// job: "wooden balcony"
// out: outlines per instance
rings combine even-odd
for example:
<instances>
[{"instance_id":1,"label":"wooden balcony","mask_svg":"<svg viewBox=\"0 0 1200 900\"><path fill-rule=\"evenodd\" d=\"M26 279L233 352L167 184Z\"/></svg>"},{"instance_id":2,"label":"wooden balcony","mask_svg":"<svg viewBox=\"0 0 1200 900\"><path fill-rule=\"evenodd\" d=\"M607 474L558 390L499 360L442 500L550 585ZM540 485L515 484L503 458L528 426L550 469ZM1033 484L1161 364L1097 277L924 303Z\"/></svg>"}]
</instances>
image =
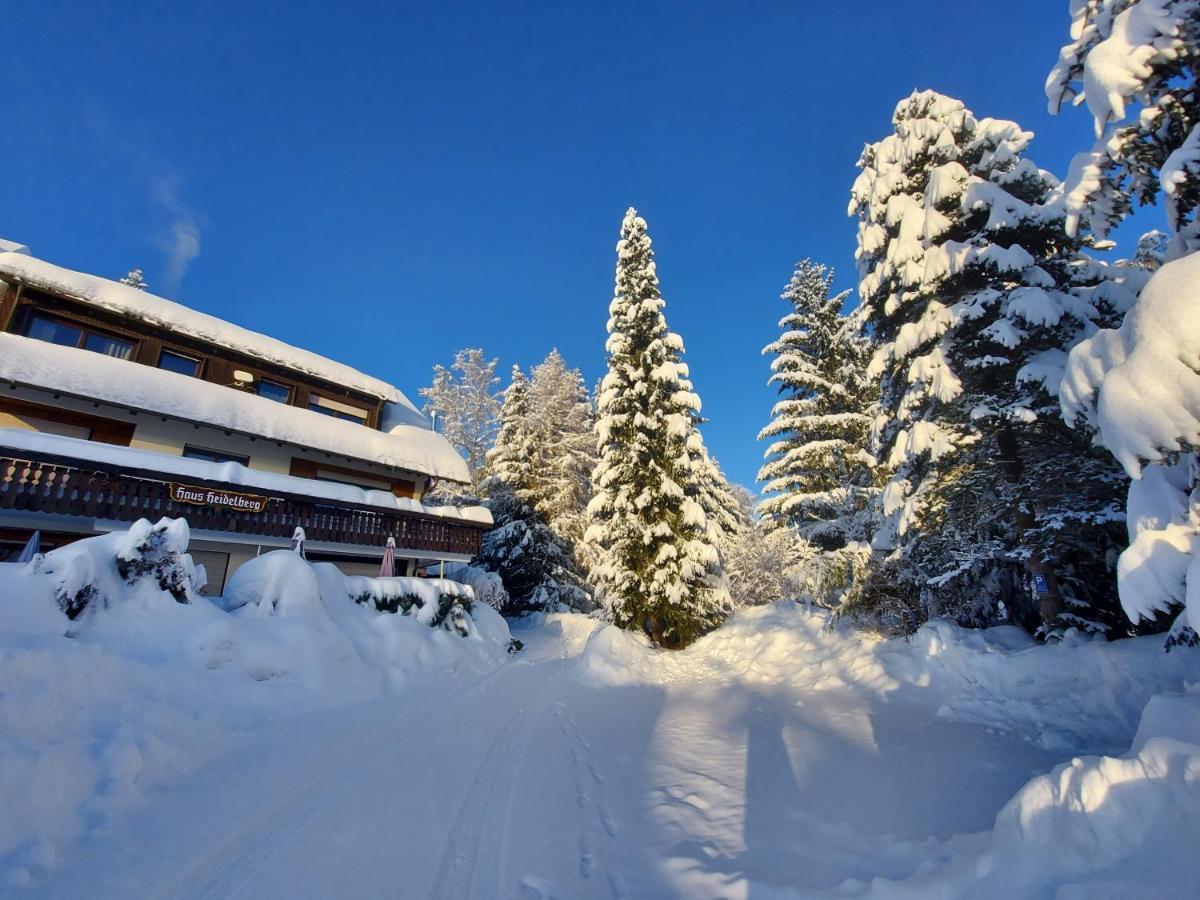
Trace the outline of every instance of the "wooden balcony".
<instances>
[{"instance_id":1,"label":"wooden balcony","mask_svg":"<svg viewBox=\"0 0 1200 900\"><path fill-rule=\"evenodd\" d=\"M121 521L170 517L186 519L191 529L242 534L252 544L256 535L289 539L297 525L304 528L308 540L381 548L391 536L400 551L417 551L435 557L444 554L471 557L477 554L486 525L445 520L439 517L275 492L247 496L247 486L185 478L165 473L107 466L85 460L39 454L0 446L0 509ZM254 496L243 503L251 508L235 509L228 505L180 502L175 495L196 496L196 488L230 498Z\"/></svg>"}]
</instances>

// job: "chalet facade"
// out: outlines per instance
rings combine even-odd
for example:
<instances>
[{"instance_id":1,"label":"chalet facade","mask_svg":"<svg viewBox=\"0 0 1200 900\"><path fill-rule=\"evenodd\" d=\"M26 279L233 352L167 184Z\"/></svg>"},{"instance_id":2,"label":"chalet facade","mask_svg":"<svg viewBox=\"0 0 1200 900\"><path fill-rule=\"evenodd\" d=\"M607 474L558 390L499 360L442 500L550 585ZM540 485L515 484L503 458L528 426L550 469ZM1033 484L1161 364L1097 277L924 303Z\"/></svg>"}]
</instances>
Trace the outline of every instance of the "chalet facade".
<instances>
[{"instance_id":1,"label":"chalet facade","mask_svg":"<svg viewBox=\"0 0 1200 900\"><path fill-rule=\"evenodd\" d=\"M467 482L465 462L398 388L341 364L123 284L65 269L32 257L25 247L0 241L0 562L13 555L35 529L42 533L43 549L121 527L138 518L184 517L191 527L193 557L205 566L210 582L205 592L216 594L237 565L265 550L288 546L295 526L305 528L309 559L330 561L351 574L377 574L387 538L395 539L398 575L473 557L491 520L486 508L426 507L421 498L438 481Z\"/></svg>"}]
</instances>

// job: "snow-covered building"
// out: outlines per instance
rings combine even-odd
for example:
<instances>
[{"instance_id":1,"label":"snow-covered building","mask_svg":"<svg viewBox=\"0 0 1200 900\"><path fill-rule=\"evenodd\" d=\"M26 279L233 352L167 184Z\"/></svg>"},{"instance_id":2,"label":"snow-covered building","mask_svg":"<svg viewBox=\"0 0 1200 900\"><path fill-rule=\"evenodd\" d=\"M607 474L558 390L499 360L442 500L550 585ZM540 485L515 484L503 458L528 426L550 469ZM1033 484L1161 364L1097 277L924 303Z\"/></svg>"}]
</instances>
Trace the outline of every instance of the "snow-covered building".
<instances>
[{"instance_id":1,"label":"snow-covered building","mask_svg":"<svg viewBox=\"0 0 1200 900\"><path fill-rule=\"evenodd\" d=\"M118 282L65 269L33 257L26 247L0 240L0 561L13 553L36 528L46 548L120 527L136 518L185 517L193 530L192 554L208 571L210 593L219 593L227 576L242 562L264 550L288 545L296 527L305 528L309 559L325 559L354 574L377 574L387 538L395 538L398 575L435 563L471 559L492 519L486 509L425 506L421 498L437 481L468 482L466 463L398 388L342 364Z\"/></svg>"}]
</instances>

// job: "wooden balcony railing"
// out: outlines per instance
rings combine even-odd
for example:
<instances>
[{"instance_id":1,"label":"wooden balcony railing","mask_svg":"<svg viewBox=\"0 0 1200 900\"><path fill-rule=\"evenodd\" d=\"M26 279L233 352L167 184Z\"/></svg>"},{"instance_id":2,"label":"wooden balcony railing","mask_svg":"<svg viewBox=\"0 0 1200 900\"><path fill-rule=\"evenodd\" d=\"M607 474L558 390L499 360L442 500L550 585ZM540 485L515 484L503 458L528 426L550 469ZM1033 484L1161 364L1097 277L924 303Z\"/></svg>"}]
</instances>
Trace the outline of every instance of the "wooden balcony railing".
<instances>
[{"instance_id":1,"label":"wooden balcony railing","mask_svg":"<svg viewBox=\"0 0 1200 900\"><path fill-rule=\"evenodd\" d=\"M112 467L84 460L38 454L0 446L0 508L122 521L171 517L186 519L192 529L245 534L251 543L253 535L290 538L296 525L304 528L308 540L382 548L388 537L394 538L398 549L470 556L477 555L485 525L447 521L437 517L290 494L262 493L266 500L261 511L237 510L222 506L185 504L172 498L172 483L231 493L254 491L246 486L186 478L152 471Z\"/></svg>"}]
</instances>

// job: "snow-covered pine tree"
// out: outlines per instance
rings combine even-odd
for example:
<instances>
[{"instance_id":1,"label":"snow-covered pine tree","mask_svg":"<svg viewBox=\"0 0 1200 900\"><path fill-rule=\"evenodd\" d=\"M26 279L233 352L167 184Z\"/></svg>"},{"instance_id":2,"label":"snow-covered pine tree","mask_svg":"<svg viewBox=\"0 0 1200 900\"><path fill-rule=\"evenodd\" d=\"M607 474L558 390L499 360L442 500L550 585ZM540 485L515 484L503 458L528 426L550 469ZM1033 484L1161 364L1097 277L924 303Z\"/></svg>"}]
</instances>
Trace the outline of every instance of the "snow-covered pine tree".
<instances>
[{"instance_id":1,"label":"snow-covered pine tree","mask_svg":"<svg viewBox=\"0 0 1200 900\"><path fill-rule=\"evenodd\" d=\"M569 543L555 533L535 508L537 427L532 408L530 383L518 366L514 366L510 385L505 391L495 447L488 454L487 476L482 485L487 497L485 503L493 513L494 527L484 535L480 552L471 564L499 574L508 595L508 601L502 613L513 614L534 610L561 608L590 609L590 600L574 561Z\"/></svg>"},{"instance_id":2,"label":"snow-covered pine tree","mask_svg":"<svg viewBox=\"0 0 1200 900\"><path fill-rule=\"evenodd\" d=\"M758 478L766 495L759 510L768 531L781 526L795 529L805 540L825 550L837 550L865 537L863 511L872 492L874 458L866 451L873 387L865 379L866 347L862 337L839 312L849 292L830 295L834 275L823 266L806 259L799 262L781 297L791 308L778 324L784 333L762 351L773 356L769 383L776 386L781 396L772 409L772 420L757 437L770 440Z\"/></svg>"},{"instance_id":3,"label":"snow-covered pine tree","mask_svg":"<svg viewBox=\"0 0 1200 900\"><path fill-rule=\"evenodd\" d=\"M482 349L468 348L457 352L451 367L435 366L432 385L419 391L425 401L424 412L435 414L439 428L451 444L456 447L466 460L473 494L479 496L488 451L496 437L500 405L496 389L500 381L495 372L497 359L487 360Z\"/></svg>"},{"instance_id":4,"label":"snow-covered pine tree","mask_svg":"<svg viewBox=\"0 0 1200 900\"><path fill-rule=\"evenodd\" d=\"M700 406L682 359L683 341L668 330L646 222L631 208L624 217L617 249L615 296L609 307L608 367L598 399L598 462L593 473L587 537L597 555L590 577L608 617L620 627L644 630L659 646L682 647L720 623L728 613L729 599L720 570L720 560L700 498L701 482L693 461L702 444L696 425Z\"/></svg>"},{"instance_id":5,"label":"snow-covered pine tree","mask_svg":"<svg viewBox=\"0 0 1200 900\"><path fill-rule=\"evenodd\" d=\"M702 443L696 441L697 445L693 453L693 463L699 486L698 497L705 514L713 541L722 552L727 541L735 539L746 523L738 494L725 475L718 461L710 455Z\"/></svg>"},{"instance_id":6,"label":"snow-covered pine tree","mask_svg":"<svg viewBox=\"0 0 1200 900\"><path fill-rule=\"evenodd\" d=\"M533 499L535 507L554 531L571 545L583 563L583 537L586 527L586 507L591 494L590 477L596 462L595 413L581 371L568 368L558 349L553 349L543 362L533 368L530 381L530 401L535 438L533 451L535 455Z\"/></svg>"},{"instance_id":7,"label":"snow-covered pine tree","mask_svg":"<svg viewBox=\"0 0 1200 900\"><path fill-rule=\"evenodd\" d=\"M1103 631L1115 624L1107 567L1121 541L1116 501L1121 491L1121 476L1056 414L1056 394L1067 350L1098 326L1117 319L1133 297L1108 277L1105 268L1081 254L1082 241L1068 237L1055 179L1022 157L1031 135L1011 122L976 118L958 100L922 91L898 104L893 135L864 150L849 212L858 218L861 311L876 346L868 373L881 379L881 413L873 429L876 451L892 475L879 504L884 523L872 542L893 556L852 604L859 613L877 603L896 611L897 587L879 580L908 582L922 602L899 611L899 627L910 628L927 615L952 615L969 624L989 624L1003 608L1023 625L1051 630L1075 624Z\"/></svg>"},{"instance_id":8,"label":"snow-covered pine tree","mask_svg":"<svg viewBox=\"0 0 1200 900\"><path fill-rule=\"evenodd\" d=\"M1085 102L1094 119L1096 139L1093 149L1076 157L1065 185L1070 229L1082 222L1101 238L1131 212L1134 203L1151 204L1164 192L1168 218L1178 242L1172 257L1200 250L1200 39L1200 0L1071 0L1071 39L1045 82L1050 111L1057 114L1064 102Z\"/></svg>"},{"instance_id":9,"label":"snow-covered pine tree","mask_svg":"<svg viewBox=\"0 0 1200 900\"><path fill-rule=\"evenodd\" d=\"M500 408L499 427L494 446L486 453L486 473L488 478L503 482L524 501L532 502L534 498L534 422L531 413L530 383L519 366L513 365L509 386L503 391L503 400Z\"/></svg>"},{"instance_id":10,"label":"snow-covered pine tree","mask_svg":"<svg viewBox=\"0 0 1200 900\"><path fill-rule=\"evenodd\" d=\"M122 277L118 282L144 291L148 290L149 286L145 280L143 272L139 267L129 271L126 276Z\"/></svg>"}]
</instances>

